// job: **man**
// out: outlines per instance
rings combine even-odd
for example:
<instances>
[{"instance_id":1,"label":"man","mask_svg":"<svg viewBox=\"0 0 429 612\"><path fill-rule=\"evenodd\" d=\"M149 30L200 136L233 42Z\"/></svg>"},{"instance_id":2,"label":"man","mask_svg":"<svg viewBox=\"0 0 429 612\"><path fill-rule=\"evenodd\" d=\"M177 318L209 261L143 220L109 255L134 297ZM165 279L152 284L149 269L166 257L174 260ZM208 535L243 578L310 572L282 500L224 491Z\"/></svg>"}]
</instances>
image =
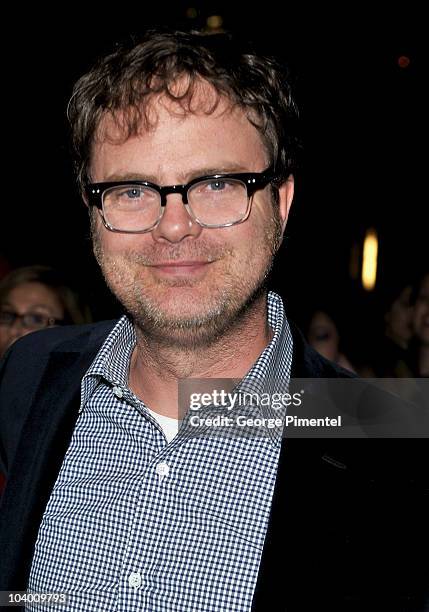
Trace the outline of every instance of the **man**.
<instances>
[{"instance_id":1,"label":"man","mask_svg":"<svg viewBox=\"0 0 429 612\"><path fill-rule=\"evenodd\" d=\"M399 517L391 503L399 490L401 497L416 472L392 462L390 451L373 465L380 452L361 440L282 440L282 427L262 435L217 435L192 427L188 412L180 410L180 380L240 379L237 389L268 390L275 379L286 389L292 377L348 377L347 373L314 353L286 318L280 297L266 292L266 280L283 235L293 198L293 141L294 105L281 70L274 61L238 47L228 36L151 32L135 48L106 57L77 83L69 108L79 181L90 214L94 251L109 287L127 312L119 321L39 333L17 343L3 363L3 459L9 476L3 510L6 527L2 542L3 588L68 594L68 610L306 610L314 601L348 609L392 600L392 593L415 605L422 600L422 581L398 585L390 571L407 573L412 563L401 556L415 550L417 533L391 535L389 528ZM418 499L424 488L415 486L414 495ZM394 562L382 567L395 551Z\"/></svg>"}]
</instances>

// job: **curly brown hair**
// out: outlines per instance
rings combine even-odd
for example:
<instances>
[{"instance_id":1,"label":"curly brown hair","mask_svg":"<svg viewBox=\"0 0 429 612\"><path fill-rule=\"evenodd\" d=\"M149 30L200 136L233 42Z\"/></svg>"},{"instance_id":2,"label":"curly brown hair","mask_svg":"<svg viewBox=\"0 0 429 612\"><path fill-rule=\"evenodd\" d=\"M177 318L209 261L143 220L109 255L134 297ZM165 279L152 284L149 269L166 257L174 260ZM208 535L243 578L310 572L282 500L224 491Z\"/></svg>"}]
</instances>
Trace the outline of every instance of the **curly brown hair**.
<instances>
[{"instance_id":1,"label":"curly brown hair","mask_svg":"<svg viewBox=\"0 0 429 612\"><path fill-rule=\"evenodd\" d=\"M180 104L185 112L192 112L192 99L202 81L209 83L216 94L214 103L206 112L213 112L221 97L229 99L232 105L243 109L252 123L260 132L279 181L285 180L295 166L298 143L296 127L297 111L285 70L274 58L258 54L227 33L215 34L158 30L148 30L140 43L130 48L121 47L111 54L102 58L91 70L76 82L68 108L68 115L72 131L72 142L75 167L80 188L90 181L89 168L92 145L103 117L109 114L119 123L125 138L136 134L142 122L149 123L147 110L154 95L162 94ZM175 87L179 79L187 84L185 89Z\"/></svg>"}]
</instances>

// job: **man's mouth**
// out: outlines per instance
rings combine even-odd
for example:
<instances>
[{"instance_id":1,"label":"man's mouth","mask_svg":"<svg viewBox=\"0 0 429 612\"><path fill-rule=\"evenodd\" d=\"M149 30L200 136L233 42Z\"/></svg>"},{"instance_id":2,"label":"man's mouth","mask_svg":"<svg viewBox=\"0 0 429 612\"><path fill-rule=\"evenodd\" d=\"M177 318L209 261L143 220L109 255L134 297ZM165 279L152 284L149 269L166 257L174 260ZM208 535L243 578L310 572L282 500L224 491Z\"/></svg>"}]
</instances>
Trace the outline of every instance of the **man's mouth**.
<instances>
[{"instance_id":1,"label":"man's mouth","mask_svg":"<svg viewBox=\"0 0 429 612\"><path fill-rule=\"evenodd\" d=\"M205 272L212 261L202 260L177 260L173 261L167 261L154 264L150 266L155 272L162 275L181 276L194 276L199 275Z\"/></svg>"}]
</instances>

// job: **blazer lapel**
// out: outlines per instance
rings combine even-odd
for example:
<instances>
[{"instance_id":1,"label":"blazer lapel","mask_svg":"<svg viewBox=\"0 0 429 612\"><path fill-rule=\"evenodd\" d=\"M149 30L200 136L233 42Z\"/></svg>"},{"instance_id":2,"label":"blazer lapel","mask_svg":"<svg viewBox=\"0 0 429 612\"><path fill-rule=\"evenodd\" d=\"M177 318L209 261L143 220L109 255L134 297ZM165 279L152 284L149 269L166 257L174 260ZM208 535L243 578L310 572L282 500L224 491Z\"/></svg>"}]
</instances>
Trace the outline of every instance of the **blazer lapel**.
<instances>
[{"instance_id":1,"label":"blazer lapel","mask_svg":"<svg viewBox=\"0 0 429 612\"><path fill-rule=\"evenodd\" d=\"M80 385L82 377L92 362L100 346L99 342L94 342L95 330L87 344L92 347L83 352L67 349L55 351L51 355L44 373L28 418L23 428L16 455L18 459L12 464L2 505L2 518L7 526L8 535L2 549L2 560L9 575L2 578L10 589L26 590L31 565L34 547L41 519L68 447L77 417L80 403Z\"/></svg>"},{"instance_id":2,"label":"blazer lapel","mask_svg":"<svg viewBox=\"0 0 429 612\"><path fill-rule=\"evenodd\" d=\"M299 531L307 528L304 515L307 510L306 498L311 474L318 473L318 466L324 454L326 441L314 439L283 438L268 527L251 612L272 612L290 609L286 603L293 601L300 576L305 575L312 561L308 557L309 551L301 550L299 543ZM309 348L300 331L290 322L293 339L293 354L291 379L310 378L327 376L323 362L315 352ZM314 583L302 595L303 599L307 597Z\"/></svg>"}]
</instances>

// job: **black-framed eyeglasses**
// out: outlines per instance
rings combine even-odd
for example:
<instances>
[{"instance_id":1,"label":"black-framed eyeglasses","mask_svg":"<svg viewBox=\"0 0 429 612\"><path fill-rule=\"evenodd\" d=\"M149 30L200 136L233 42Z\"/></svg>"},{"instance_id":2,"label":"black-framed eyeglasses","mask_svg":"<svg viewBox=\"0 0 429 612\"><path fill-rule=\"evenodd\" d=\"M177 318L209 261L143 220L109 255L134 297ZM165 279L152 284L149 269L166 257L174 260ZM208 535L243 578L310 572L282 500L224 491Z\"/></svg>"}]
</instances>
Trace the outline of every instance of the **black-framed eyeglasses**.
<instances>
[{"instance_id":1,"label":"black-framed eyeglasses","mask_svg":"<svg viewBox=\"0 0 429 612\"><path fill-rule=\"evenodd\" d=\"M192 219L204 228L218 228L231 226L245 221L249 215L253 196L255 192L264 188L270 183L274 183L276 179L271 166L262 172L253 172L209 175L198 177L186 184L180 185L160 186L148 181L136 180L112 182L92 183L85 186L85 193L88 205L97 207L100 211L104 225L109 231L128 233L144 233L153 230L161 220L167 201L167 195L171 193L181 194L184 205Z\"/></svg>"},{"instance_id":2,"label":"black-framed eyeglasses","mask_svg":"<svg viewBox=\"0 0 429 612\"><path fill-rule=\"evenodd\" d=\"M0 326L8 327L12 327L17 321L21 321L21 326L29 330L34 330L43 329L43 328L62 324L63 320L45 314L28 312L24 314L19 314L11 310L0 310Z\"/></svg>"}]
</instances>

